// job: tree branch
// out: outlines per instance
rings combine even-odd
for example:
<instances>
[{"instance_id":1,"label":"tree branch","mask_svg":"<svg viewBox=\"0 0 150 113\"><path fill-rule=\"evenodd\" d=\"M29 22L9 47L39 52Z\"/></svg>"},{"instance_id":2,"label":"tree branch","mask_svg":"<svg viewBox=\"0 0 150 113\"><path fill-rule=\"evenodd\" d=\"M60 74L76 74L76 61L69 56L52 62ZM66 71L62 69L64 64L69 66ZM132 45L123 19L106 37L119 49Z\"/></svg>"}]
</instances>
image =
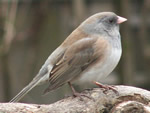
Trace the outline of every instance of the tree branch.
<instances>
[{"instance_id":1,"label":"tree branch","mask_svg":"<svg viewBox=\"0 0 150 113\"><path fill-rule=\"evenodd\" d=\"M27 113L31 112L38 113L105 113L103 112L108 113L133 113L131 112L138 113L149 113L150 111L150 105L149 107L150 99L150 92L146 90L134 87L128 86L114 86L114 87L118 92L118 94L113 92L112 90L105 91L104 89L100 88L95 88L90 90L86 90L80 94L87 96L75 97L68 97L66 98L49 105L26 104L24 103L1 103L0 106L0 112L14 113L18 113L22 112ZM86 97L88 96L89 98Z\"/></svg>"}]
</instances>

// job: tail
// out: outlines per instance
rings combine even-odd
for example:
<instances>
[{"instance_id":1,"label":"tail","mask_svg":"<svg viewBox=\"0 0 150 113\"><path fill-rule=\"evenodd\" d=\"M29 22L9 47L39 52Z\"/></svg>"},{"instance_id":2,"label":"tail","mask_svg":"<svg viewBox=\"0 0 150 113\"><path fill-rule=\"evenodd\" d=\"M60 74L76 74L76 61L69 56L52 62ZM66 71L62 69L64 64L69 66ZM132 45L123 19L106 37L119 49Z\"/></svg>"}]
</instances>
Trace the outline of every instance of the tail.
<instances>
[{"instance_id":1,"label":"tail","mask_svg":"<svg viewBox=\"0 0 150 113\"><path fill-rule=\"evenodd\" d=\"M43 77L37 76L38 77L34 79L24 88L10 101L10 103L15 102L17 102L22 98L32 89L39 84L42 78Z\"/></svg>"}]
</instances>

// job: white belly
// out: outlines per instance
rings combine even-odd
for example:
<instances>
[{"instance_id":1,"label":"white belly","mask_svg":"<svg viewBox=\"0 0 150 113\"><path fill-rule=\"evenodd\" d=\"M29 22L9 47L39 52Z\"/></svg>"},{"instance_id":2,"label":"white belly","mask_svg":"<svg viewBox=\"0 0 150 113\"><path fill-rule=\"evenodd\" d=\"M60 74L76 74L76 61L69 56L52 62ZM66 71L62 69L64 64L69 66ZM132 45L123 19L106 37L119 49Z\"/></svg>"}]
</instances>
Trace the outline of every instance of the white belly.
<instances>
[{"instance_id":1,"label":"white belly","mask_svg":"<svg viewBox=\"0 0 150 113\"><path fill-rule=\"evenodd\" d=\"M122 51L120 50L122 49L120 49L114 48L116 49L112 49L111 53L109 53L108 57L106 59L103 63L98 63L86 72L86 71L83 73L82 74L80 78L79 77L79 82L83 82L81 83L85 82L98 81L99 81L103 78L109 75L114 69L117 65L120 59Z\"/></svg>"}]
</instances>

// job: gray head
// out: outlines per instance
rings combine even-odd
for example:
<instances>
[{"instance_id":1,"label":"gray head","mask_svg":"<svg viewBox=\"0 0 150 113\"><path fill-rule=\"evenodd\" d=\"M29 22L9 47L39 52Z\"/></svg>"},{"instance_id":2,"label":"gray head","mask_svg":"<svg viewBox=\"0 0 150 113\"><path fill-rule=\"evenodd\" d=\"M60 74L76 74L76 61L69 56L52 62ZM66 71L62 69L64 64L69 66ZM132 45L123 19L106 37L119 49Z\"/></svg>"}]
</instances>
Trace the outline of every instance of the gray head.
<instances>
[{"instance_id":1,"label":"gray head","mask_svg":"<svg viewBox=\"0 0 150 113\"><path fill-rule=\"evenodd\" d=\"M118 36L119 34L119 24L127 20L127 19L124 18L116 15L115 13L111 12L101 12L103 13L98 13L90 17L84 21L81 25L82 28L83 26L84 31L89 34L94 34L110 36Z\"/></svg>"}]
</instances>

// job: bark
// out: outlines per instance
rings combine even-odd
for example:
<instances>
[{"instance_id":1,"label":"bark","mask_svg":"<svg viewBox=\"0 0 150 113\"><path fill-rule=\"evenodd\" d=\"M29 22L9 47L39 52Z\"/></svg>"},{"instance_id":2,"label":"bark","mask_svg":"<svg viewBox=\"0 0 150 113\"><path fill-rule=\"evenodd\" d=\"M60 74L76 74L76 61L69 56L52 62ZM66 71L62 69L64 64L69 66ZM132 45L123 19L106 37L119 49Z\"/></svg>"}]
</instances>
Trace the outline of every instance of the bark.
<instances>
[{"instance_id":1,"label":"bark","mask_svg":"<svg viewBox=\"0 0 150 113\"><path fill-rule=\"evenodd\" d=\"M83 96L79 97L75 97L71 96L61 100L49 105L25 104L27 103L0 103L0 113L2 112L7 113L52 113L150 113L150 92L146 90L134 87L128 86L114 86L114 88L119 92L117 93L116 93L111 90L107 90L107 91L101 88L97 88L86 90L80 94Z\"/></svg>"}]
</instances>

